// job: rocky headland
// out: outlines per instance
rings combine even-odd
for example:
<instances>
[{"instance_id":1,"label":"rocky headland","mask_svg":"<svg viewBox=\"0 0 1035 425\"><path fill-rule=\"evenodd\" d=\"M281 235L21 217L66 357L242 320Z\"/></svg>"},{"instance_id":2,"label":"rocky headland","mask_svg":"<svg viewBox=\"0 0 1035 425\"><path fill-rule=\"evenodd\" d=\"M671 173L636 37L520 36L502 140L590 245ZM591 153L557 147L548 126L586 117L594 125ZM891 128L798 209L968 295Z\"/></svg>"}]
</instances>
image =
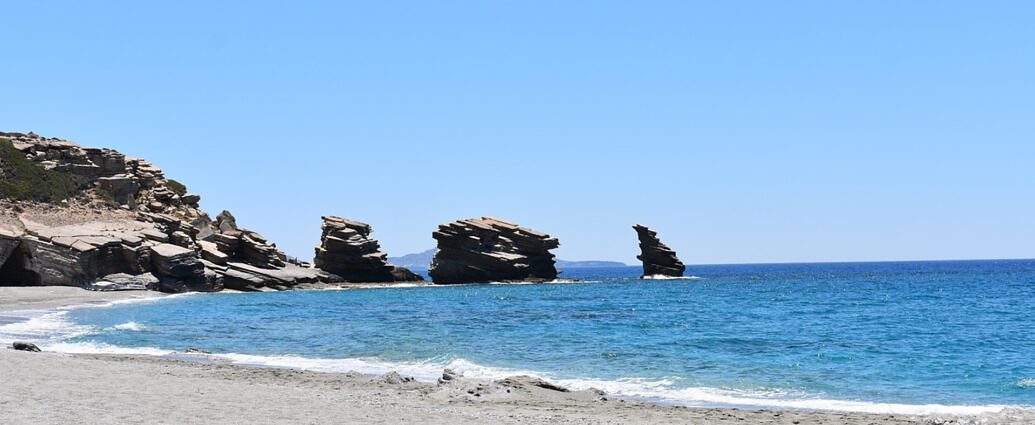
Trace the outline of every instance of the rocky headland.
<instances>
[{"instance_id":1,"label":"rocky headland","mask_svg":"<svg viewBox=\"0 0 1035 425\"><path fill-rule=\"evenodd\" d=\"M213 220L199 207L200 195L188 193L184 185L166 177L161 169L144 160L125 156L115 150L83 147L69 141L19 133L0 133L0 244L0 286L46 285L75 286L99 290L149 289L167 292L238 290L243 291L285 290L315 284L330 284L368 278L370 282L388 282L411 279L416 275L384 264L384 254L376 255L377 242L368 238L369 226L358 246L373 246L374 252L358 251L370 258L369 263L328 261L328 256L319 261L326 269L291 260L258 232L239 227L234 216L225 210ZM351 240L326 252L335 260L349 257L340 251L353 248ZM325 244L329 233L325 222Z\"/></svg>"},{"instance_id":2,"label":"rocky headland","mask_svg":"<svg viewBox=\"0 0 1035 425\"><path fill-rule=\"evenodd\" d=\"M556 280L558 272L555 266L554 255L548 251L559 246L558 240L546 234L499 219L490 217L461 220L441 225L432 235L438 242L438 248L428 272L435 284L454 284L484 282L504 282L513 281L540 282Z\"/></svg>"},{"instance_id":3,"label":"rocky headland","mask_svg":"<svg viewBox=\"0 0 1035 425\"><path fill-rule=\"evenodd\" d=\"M645 226L637 224L632 227L637 232L641 254L636 257L643 262L643 277L661 276L676 277L682 277L685 270L684 264L678 259L675 252L660 241L657 236L657 232L651 230Z\"/></svg>"}]
</instances>

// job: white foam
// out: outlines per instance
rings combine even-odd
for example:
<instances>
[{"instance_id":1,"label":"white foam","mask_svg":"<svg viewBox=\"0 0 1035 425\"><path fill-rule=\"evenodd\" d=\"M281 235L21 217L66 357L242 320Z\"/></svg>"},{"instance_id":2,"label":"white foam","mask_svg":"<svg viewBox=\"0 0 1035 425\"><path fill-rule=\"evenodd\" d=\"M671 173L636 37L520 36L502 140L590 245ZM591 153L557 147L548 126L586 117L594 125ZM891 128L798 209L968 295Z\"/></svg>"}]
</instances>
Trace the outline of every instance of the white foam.
<instances>
[{"instance_id":1,"label":"white foam","mask_svg":"<svg viewBox=\"0 0 1035 425\"><path fill-rule=\"evenodd\" d=\"M142 331L147 330L147 327L131 320L130 322L123 323L112 327L111 329L118 330L138 331Z\"/></svg>"},{"instance_id":2,"label":"white foam","mask_svg":"<svg viewBox=\"0 0 1035 425\"><path fill-rule=\"evenodd\" d=\"M65 353L88 354L122 354L156 356L166 356L175 354L178 352L152 347L121 347L103 343L89 342L55 342L41 345L41 350L48 351Z\"/></svg>"},{"instance_id":3,"label":"white foam","mask_svg":"<svg viewBox=\"0 0 1035 425\"><path fill-rule=\"evenodd\" d=\"M35 343L42 346L52 343L97 332L97 327L76 324L67 319L67 315L70 311L88 308L105 308L120 305L147 303L194 295L199 293L183 293L163 296L155 295L150 295L134 298L68 306L44 310L25 310L6 312L2 315L15 321L0 326L0 344L9 344L14 341L23 341Z\"/></svg>"},{"instance_id":4,"label":"white foam","mask_svg":"<svg viewBox=\"0 0 1035 425\"><path fill-rule=\"evenodd\" d=\"M1025 378L1027 379L1021 379L1014 384L1018 387L1025 388L1031 388L1035 387L1035 378Z\"/></svg>"},{"instance_id":5,"label":"white foam","mask_svg":"<svg viewBox=\"0 0 1035 425\"><path fill-rule=\"evenodd\" d=\"M814 398L787 397L779 392L751 392L702 387L676 389L672 388L664 381L648 381L633 379L622 379L614 381L586 380L566 380L562 379L555 382L576 389L597 388L614 395L630 397L653 399L680 404L708 407L728 407L834 411L922 415L937 414L971 415L1000 412L1010 406L1000 405L957 405L925 404L921 405L871 402Z\"/></svg>"},{"instance_id":6,"label":"white foam","mask_svg":"<svg viewBox=\"0 0 1035 425\"><path fill-rule=\"evenodd\" d=\"M37 311L25 311L17 312L24 320L0 326L0 343L7 345L14 341L23 341L37 343L61 340L92 333L95 329L91 326L77 325L66 319L67 311L51 311L39 310ZM12 313L7 316L16 316Z\"/></svg>"},{"instance_id":7,"label":"white foam","mask_svg":"<svg viewBox=\"0 0 1035 425\"><path fill-rule=\"evenodd\" d=\"M641 279L648 280L694 280L701 279L701 277L695 276L671 276L656 274L658 275L650 275L642 276Z\"/></svg>"},{"instance_id":8,"label":"white foam","mask_svg":"<svg viewBox=\"0 0 1035 425\"><path fill-rule=\"evenodd\" d=\"M446 367L462 373L466 378L495 380L517 375L527 375L546 379L574 390L596 388L615 396L649 399L676 404L700 406L836 411L922 415L940 414L959 415L972 415L998 413L1012 406L1000 405L957 405L927 404L919 405L811 398L790 397L785 393L775 390L749 392L702 387L675 389L671 379L651 380L640 378L624 378L615 380L559 379L535 371L484 366L462 359L416 362L391 362L373 358L333 359L317 359L298 356L261 356L231 353L210 355L214 359L224 359L235 364L299 369L341 373L352 371L375 375L395 371L419 380L431 382L437 379Z\"/></svg>"}]
</instances>

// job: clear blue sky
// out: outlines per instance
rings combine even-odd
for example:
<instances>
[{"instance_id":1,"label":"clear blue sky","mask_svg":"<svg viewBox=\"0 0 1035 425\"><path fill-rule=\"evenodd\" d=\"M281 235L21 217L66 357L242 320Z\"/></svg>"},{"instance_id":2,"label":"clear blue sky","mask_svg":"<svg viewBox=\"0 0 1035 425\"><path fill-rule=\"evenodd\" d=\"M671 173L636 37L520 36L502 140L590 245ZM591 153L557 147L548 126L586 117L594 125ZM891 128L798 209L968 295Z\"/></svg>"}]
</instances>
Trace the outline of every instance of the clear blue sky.
<instances>
[{"instance_id":1,"label":"clear blue sky","mask_svg":"<svg viewBox=\"0 0 1035 425\"><path fill-rule=\"evenodd\" d=\"M291 254L311 259L322 215L333 214L371 223L388 254L400 255L433 247L431 232L440 222L492 214L560 237L559 258L636 261L635 222L650 225L688 264L754 262L1035 257L1035 1L952 1L692 1L260 2L4 2L0 52L0 130L38 133L116 149L151 161L204 197L201 205L213 215L226 208Z\"/></svg>"}]
</instances>

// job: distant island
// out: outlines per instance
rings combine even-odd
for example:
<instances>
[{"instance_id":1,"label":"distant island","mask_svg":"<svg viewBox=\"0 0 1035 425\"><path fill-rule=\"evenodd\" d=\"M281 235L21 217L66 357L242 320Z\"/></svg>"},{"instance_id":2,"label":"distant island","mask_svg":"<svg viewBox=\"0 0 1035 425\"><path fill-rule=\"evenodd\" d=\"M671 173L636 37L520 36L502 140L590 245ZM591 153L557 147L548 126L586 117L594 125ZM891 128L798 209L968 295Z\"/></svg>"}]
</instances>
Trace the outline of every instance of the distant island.
<instances>
[{"instance_id":1,"label":"distant island","mask_svg":"<svg viewBox=\"0 0 1035 425\"><path fill-rule=\"evenodd\" d=\"M392 264L411 269L417 269L426 270L429 266L438 248L432 248L418 253L413 253L397 257L388 257L387 261ZM596 260L575 261L563 260L559 259L555 261L557 267L561 268L566 267L572 268L573 267L593 268L604 267L625 267L629 265L621 262Z\"/></svg>"},{"instance_id":2,"label":"distant island","mask_svg":"<svg viewBox=\"0 0 1035 425\"><path fill-rule=\"evenodd\" d=\"M395 264L407 268L428 269L433 257L437 250L437 248L433 248L417 253L412 253L397 257L388 257L387 261L392 264Z\"/></svg>"}]
</instances>

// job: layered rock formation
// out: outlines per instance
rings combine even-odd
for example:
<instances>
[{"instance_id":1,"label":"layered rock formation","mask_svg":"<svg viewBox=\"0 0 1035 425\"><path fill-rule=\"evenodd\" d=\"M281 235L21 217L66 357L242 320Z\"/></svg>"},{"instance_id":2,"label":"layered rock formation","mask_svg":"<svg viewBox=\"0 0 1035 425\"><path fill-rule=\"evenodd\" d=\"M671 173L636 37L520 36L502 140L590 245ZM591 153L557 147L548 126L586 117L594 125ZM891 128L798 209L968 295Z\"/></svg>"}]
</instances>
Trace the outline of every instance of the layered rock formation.
<instances>
[{"instance_id":1,"label":"layered rock formation","mask_svg":"<svg viewBox=\"0 0 1035 425\"><path fill-rule=\"evenodd\" d=\"M387 254L380 251L379 242L369 236L372 230L370 225L334 216L323 216L321 244L315 248L314 266L324 271L331 273L349 282L388 282L421 281L422 277L402 267L392 265L387 263Z\"/></svg>"},{"instance_id":2,"label":"layered rock formation","mask_svg":"<svg viewBox=\"0 0 1035 425\"><path fill-rule=\"evenodd\" d=\"M80 286L98 289L153 289L171 292L196 291L217 291L225 288L248 291L289 289L301 284L341 281L338 277L315 269L286 264L286 256L258 233L238 227L233 216L225 210L214 223L199 206L200 196L186 193L184 185L166 178L161 170L146 161L129 157L109 149L85 148L68 141L18 133L0 133L0 143L10 143L15 149L40 167L68 175L75 186L74 196L59 203L42 203L4 198L0 224L0 285L49 285Z\"/></svg>"},{"instance_id":3,"label":"layered rock formation","mask_svg":"<svg viewBox=\"0 0 1035 425\"><path fill-rule=\"evenodd\" d=\"M558 240L546 234L522 227L506 221L490 217L469 219L441 225L432 235L438 242L438 251L433 258L429 273L435 284L449 284L506 281L550 281L556 279L558 273L554 264L554 255L548 251L559 246Z\"/></svg>"},{"instance_id":4,"label":"layered rock formation","mask_svg":"<svg viewBox=\"0 0 1035 425\"><path fill-rule=\"evenodd\" d=\"M684 264L677 258L676 253L660 241L657 237L657 233L644 226L638 224L633 226L637 233L641 254L636 257L643 262L643 277L661 276L682 277L685 270Z\"/></svg>"}]
</instances>

